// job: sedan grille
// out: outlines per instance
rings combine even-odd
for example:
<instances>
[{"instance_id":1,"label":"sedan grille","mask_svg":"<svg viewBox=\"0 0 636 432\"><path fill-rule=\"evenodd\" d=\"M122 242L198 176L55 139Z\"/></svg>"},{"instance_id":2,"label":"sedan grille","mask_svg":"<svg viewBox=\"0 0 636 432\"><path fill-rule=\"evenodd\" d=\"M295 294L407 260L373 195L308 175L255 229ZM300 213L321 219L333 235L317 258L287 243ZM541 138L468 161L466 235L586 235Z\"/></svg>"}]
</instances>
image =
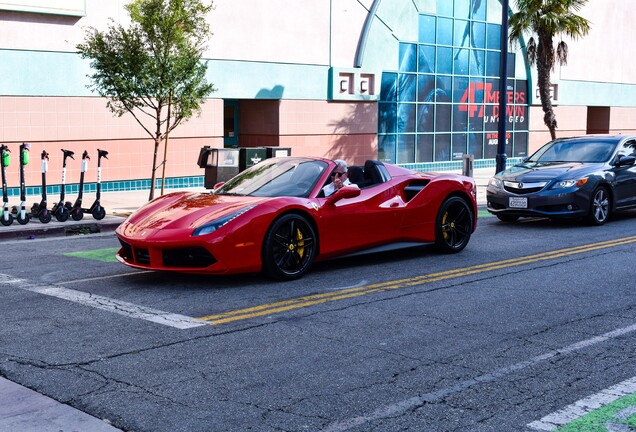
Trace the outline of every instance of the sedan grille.
<instances>
[{"instance_id":1,"label":"sedan grille","mask_svg":"<svg viewBox=\"0 0 636 432\"><path fill-rule=\"evenodd\" d=\"M549 182L538 182L528 183L520 182L504 181L503 183L505 191L512 193L521 195L526 194L534 193L539 191L543 189Z\"/></svg>"}]
</instances>

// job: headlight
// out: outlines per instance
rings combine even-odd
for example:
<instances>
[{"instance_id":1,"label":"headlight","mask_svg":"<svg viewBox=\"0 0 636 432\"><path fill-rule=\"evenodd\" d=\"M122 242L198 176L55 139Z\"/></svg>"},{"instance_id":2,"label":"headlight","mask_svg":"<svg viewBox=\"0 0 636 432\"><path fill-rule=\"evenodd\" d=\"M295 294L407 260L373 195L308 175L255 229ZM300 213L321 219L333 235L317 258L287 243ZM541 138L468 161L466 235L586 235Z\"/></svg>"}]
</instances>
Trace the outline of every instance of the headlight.
<instances>
[{"instance_id":1,"label":"headlight","mask_svg":"<svg viewBox=\"0 0 636 432\"><path fill-rule=\"evenodd\" d=\"M588 179L589 178L581 178L583 179L566 180L560 181L556 183L552 186L552 188L557 189L563 188L580 187L587 183Z\"/></svg>"},{"instance_id":2,"label":"headlight","mask_svg":"<svg viewBox=\"0 0 636 432\"><path fill-rule=\"evenodd\" d=\"M192 236L199 236L209 234L219 229L237 217L250 210L254 206L249 206L247 207L210 222L194 230Z\"/></svg>"},{"instance_id":3,"label":"headlight","mask_svg":"<svg viewBox=\"0 0 636 432\"><path fill-rule=\"evenodd\" d=\"M502 181L499 179L494 177L490 179L488 183L488 187L492 187L497 189L501 189L502 187Z\"/></svg>"}]
</instances>

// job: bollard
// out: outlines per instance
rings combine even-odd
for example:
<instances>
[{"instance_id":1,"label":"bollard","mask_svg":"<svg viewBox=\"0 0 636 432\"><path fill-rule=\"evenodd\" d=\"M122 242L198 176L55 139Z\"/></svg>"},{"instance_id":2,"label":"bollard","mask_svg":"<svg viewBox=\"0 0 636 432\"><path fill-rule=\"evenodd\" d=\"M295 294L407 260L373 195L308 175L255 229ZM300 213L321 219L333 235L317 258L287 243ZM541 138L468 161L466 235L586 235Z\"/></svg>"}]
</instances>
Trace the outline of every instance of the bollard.
<instances>
[{"instance_id":1,"label":"bollard","mask_svg":"<svg viewBox=\"0 0 636 432\"><path fill-rule=\"evenodd\" d=\"M469 177L473 177L473 175L474 155L470 154L463 154L462 157L462 175Z\"/></svg>"}]
</instances>

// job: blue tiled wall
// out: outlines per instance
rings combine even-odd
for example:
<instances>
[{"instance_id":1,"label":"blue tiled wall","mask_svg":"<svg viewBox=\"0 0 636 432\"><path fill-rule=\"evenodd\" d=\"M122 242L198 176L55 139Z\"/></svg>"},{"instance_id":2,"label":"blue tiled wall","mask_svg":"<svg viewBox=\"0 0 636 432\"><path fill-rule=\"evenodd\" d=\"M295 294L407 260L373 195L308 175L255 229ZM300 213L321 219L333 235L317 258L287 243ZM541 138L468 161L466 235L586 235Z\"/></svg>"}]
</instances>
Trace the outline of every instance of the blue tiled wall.
<instances>
[{"instance_id":1,"label":"blue tiled wall","mask_svg":"<svg viewBox=\"0 0 636 432\"><path fill-rule=\"evenodd\" d=\"M151 179L140 179L138 180L128 180L122 181L102 182L102 192L111 192L141 190L150 190ZM195 187L204 187L204 176L191 176L189 177L166 178L165 189L181 189ZM28 186L26 189L26 195L30 196L35 195L41 195L42 190L41 186ZM52 185L47 187L47 195L51 197L60 194L61 190L61 185ZM77 194L79 190L79 183L67 184L65 194L70 195ZM97 183L84 183L84 193L96 193ZM8 188L8 196L13 197L20 196L20 192L19 187ZM161 188L161 179L156 179L155 184L157 188Z\"/></svg>"}]
</instances>

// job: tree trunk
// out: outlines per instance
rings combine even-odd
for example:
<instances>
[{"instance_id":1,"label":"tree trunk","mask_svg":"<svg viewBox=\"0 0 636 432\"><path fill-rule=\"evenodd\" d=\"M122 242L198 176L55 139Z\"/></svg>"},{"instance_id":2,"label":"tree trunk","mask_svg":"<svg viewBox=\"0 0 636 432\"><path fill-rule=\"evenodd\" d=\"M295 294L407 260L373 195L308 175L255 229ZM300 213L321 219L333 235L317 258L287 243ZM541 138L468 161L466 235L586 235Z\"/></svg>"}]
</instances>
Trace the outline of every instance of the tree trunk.
<instances>
[{"instance_id":1,"label":"tree trunk","mask_svg":"<svg viewBox=\"0 0 636 432\"><path fill-rule=\"evenodd\" d=\"M557 123L552 104L550 92L551 86L551 71L554 64L554 55L551 37L542 37L539 34L539 42L537 48L537 63L538 81L537 83L544 113L544 123L549 129L552 140L556 139L556 133Z\"/></svg>"},{"instance_id":2,"label":"tree trunk","mask_svg":"<svg viewBox=\"0 0 636 432\"><path fill-rule=\"evenodd\" d=\"M151 182L149 196L149 201L154 200L154 194L156 178L157 161L158 155L158 149L161 141L161 137L159 136L154 139L154 148L152 166Z\"/></svg>"}]
</instances>

